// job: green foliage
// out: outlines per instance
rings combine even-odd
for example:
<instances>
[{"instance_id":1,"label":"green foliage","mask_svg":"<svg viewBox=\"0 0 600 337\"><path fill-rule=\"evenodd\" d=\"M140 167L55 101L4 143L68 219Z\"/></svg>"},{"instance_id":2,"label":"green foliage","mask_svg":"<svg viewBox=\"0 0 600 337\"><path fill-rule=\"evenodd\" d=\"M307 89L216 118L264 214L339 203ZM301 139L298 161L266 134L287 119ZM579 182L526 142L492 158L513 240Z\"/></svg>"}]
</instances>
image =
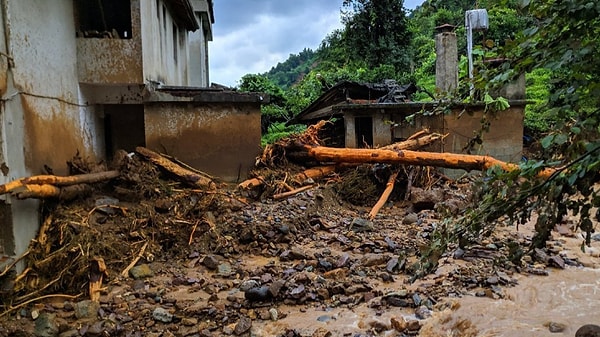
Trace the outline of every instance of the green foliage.
<instances>
[{"instance_id":1,"label":"green foliage","mask_svg":"<svg viewBox=\"0 0 600 337\"><path fill-rule=\"evenodd\" d=\"M410 68L410 54L408 50L412 36L408 26L408 22L402 0L343 0L342 21L345 26L341 39L349 60L358 63L363 63L366 68L373 68L383 65L391 65L397 70Z\"/></svg>"},{"instance_id":2,"label":"green foliage","mask_svg":"<svg viewBox=\"0 0 600 337\"><path fill-rule=\"evenodd\" d=\"M303 125L295 125L287 126L283 123L279 122L280 123L274 123L269 126L268 132L261 137L261 146L265 146L268 144L276 143L275 142L282 138L287 137L293 134L297 134L302 132L307 128Z\"/></svg>"},{"instance_id":3,"label":"green foliage","mask_svg":"<svg viewBox=\"0 0 600 337\"><path fill-rule=\"evenodd\" d=\"M306 48L298 54L290 54L287 60L282 63L278 63L276 66L272 67L270 71L265 74L268 79L283 89L287 89L297 82L313 68L316 58L316 54L313 50Z\"/></svg>"}]
</instances>

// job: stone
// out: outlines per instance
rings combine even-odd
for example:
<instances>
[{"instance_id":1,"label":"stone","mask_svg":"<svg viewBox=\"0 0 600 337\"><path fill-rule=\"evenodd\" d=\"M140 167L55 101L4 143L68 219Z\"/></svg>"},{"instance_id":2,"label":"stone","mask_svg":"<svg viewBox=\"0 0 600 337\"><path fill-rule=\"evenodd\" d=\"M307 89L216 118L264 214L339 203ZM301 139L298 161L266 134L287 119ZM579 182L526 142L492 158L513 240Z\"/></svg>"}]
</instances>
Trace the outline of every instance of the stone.
<instances>
[{"instance_id":1,"label":"stone","mask_svg":"<svg viewBox=\"0 0 600 337\"><path fill-rule=\"evenodd\" d=\"M250 279L252 280L247 280L242 282L240 285L240 290L245 292L249 290L249 289L256 288L260 286L260 284L258 281L254 280Z\"/></svg>"},{"instance_id":2,"label":"stone","mask_svg":"<svg viewBox=\"0 0 600 337\"><path fill-rule=\"evenodd\" d=\"M75 315L78 319L96 319L98 314L98 310L100 309L100 303L89 300L84 300L79 302L75 303L74 307Z\"/></svg>"},{"instance_id":3,"label":"stone","mask_svg":"<svg viewBox=\"0 0 600 337\"><path fill-rule=\"evenodd\" d=\"M364 256L361 260L361 265L366 267L370 267L378 265L386 264L387 262L388 257L385 255L381 254L369 253Z\"/></svg>"},{"instance_id":4,"label":"stone","mask_svg":"<svg viewBox=\"0 0 600 337\"><path fill-rule=\"evenodd\" d=\"M259 287L251 288L244 292L245 298L249 301L253 302L260 301L264 301L269 299L272 297L268 286L263 286Z\"/></svg>"},{"instance_id":5,"label":"stone","mask_svg":"<svg viewBox=\"0 0 600 337\"><path fill-rule=\"evenodd\" d=\"M558 333L562 332L566 329L566 325L562 323L554 322L549 322L545 325L547 325L549 331L553 333Z\"/></svg>"},{"instance_id":6,"label":"stone","mask_svg":"<svg viewBox=\"0 0 600 337\"><path fill-rule=\"evenodd\" d=\"M226 262L218 265L217 270L218 268L218 274L222 276L229 276L232 274L233 270L230 264Z\"/></svg>"},{"instance_id":7,"label":"stone","mask_svg":"<svg viewBox=\"0 0 600 337\"><path fill-rule=\"evenodd\" d=\"M252 320L248 317L243 315L235 326L234 331L235 336L236 335L240 335L248 331L252 326Z\"/></svg>"},{"instance_id":8,"label":"stone","mask_svg":"<svg viewBox=\"0 0 600 337\"><path fill-rule=\"evenodd\" d=\"M564 269L565 267L565 261L559 255L555 255L551 257L550 257L548 261L548 265L554 267L561 268L559 269Z\"/></svg>"},{"instance_id":9,"label":"stone","mask_svg":"<svg viewBox=\"0 0 600 337\"><path fill-rule=\"evenodd\" d=\"M148 264L141 264L141 265L131 268L129 272L131 276L135 279L142 279L154 276L154 273Z\"/></svg>"},{"instance_id":10,"label":"stone","mask_svg":"<svg viewBox=\"0 0 600 337\"><path fill-rule=\"evenodd\" d=\"M587 324L582 326L576 331L575 336L576 337L600 337L600 326L593 324Z\"/></svg>"},{"instance_id":11,"label":"stone","mask_svg":"<svg viewBox=\"0 0 600 337\"><path fill-rule=\"evenodd\" d=\"M219 262L217 258L213 255L208 255L204 257L201 263L203 265L209 269L211 270L215 270L218 268Z\"/></svg>"},{"instance_id":12,"label":"stone","mask_svg":"<svg viewBox=\"0 0 600 337\"><path fill-rule=\"evenodd\" d=\"M314 337L331 337L332 335L332 333L328 330L322 327L320 327L316 329L311 336Z\"/></svg>"},{"instance_id":13,"label":"stone","mask_svg":"<svg viewBox=\"0 0 600 337\"><path fill-rule=\"evenodd\" d=\"M279 314L276 308L270 308L268 312L272 321L277 321L279 316Z\"/></svg>"},{"instance_id":14,"label":"stone","mask_svg":"<svg viewBox=\"0 0 600 337\"><path fill-rule=\"evenodd\" d=\"M350 226L350 230L355 232L357 233L361 232L372 231L374 227L373 222L362 218L354 218L351 223Z\"/></svg>"},{"instance_id":15,"label":"stone","mask_svg":"<svg viewBox=\"0 0 600 337\"><path fill-rule=\"evenodd\" d=\"M161 307L156 307L152 313L152 316L155 321L157 321L165 323L169 323L173 321L173 316L170 312L165 309Z\"/></svg>"},{"instance_id":16,"label":"stone","mask_svg":"<svg viewBox=\"0 0 600 337\"><path fill-rule=\"evenodd\" d=\"M285 282L286 281L280 280L276 280L270 284L268 290L269 294L273 297L277 297L282 287L284 286Z\"/></svg>"},{"instance_id":17,"label":"stone","mask_svg":"<svg viewBox=\"0 0 600 337\"><path fill-rule=\"evenodd\" d=\"M41 313L35 322L35 326L34 335L38 337L57 337L59 333L59 329L56 320L56 315L49 313Z\"/></svg>"},{"instance_id":18,"label":"stone","mask_svg":"<svg viewBox=\"0 0 600 337\"><path fill-rule=\"evenodd\" d=\"M399 316L401 317L392 317L390 320L390 321L392 328L399 332L403 332L407 329L408 325L408 324L404 318L405 317Z\"/></svg>"},{"instance_id":19,"label":"stone","mask_svg":"<svg viewBox=\"0 0 600 337\"><path fill-rule=\"evenodd\" d=\"M418 215L415 213L409 213L405 215L402 221L403 223L408 225L417 223L418 221Z\"/></svg>"},{"instance_id":20,"label":"stone","mask_svg":"<svg viewBox=\"0 0 600 337\"><path fill-rule=\"evenodd\" d=\"M415 311L415 316L419 319L426 319L432 316L431 310L424 305L420 305Z\"/></svg>"}]
</instances>

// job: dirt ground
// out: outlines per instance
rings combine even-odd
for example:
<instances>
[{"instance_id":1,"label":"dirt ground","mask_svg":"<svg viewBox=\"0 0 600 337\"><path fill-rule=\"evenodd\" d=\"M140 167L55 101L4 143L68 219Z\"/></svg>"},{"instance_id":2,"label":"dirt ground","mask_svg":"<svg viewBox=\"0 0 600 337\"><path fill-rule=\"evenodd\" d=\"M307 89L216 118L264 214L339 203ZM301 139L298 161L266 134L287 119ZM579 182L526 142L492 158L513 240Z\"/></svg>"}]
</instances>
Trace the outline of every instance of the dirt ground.
<instances>
[{"instance_id":1,"label":"dirt ground","mask_svg":"<svg viewBox=\"0 0 600 337\"><path fill-rule=\"evenodd\" d=\"M547 249L525 254L532 236L531 229L500 225L497 233L466 249L452 248L442 256L438 271L417 279L422 249L428 246L435 229L447 215L460 213L471 201L473 178L456 181L442 179L432 171L401 175L391 199L371 222L367 215L385 185L385 175L375 166L362 166L330 178L301 193L279 200L272 199L274 185L266 184L262 190L240 191L233 185L223 184L211 191L191 188L146 161L132 155L120 163L121 177L95 186L90 194L71 201L44 201L45 224L25 260L25 272L1 277L0 335L5 336L415 336L480 336L483 328L468 320L456 320L466 299L478 299L489 305L519 297L510 291L523 282L523 276L545 278L563 269L596 268L600 266L598 241L585 254L577 250L580 239L572 221L566 221L555 233ZM541 332L575 335L576 324L554 320L531 323ZM100 279L99 302L90 301L90 285ZM426 183L407 184L406 178L420 176L429 177Z\"/></svg>"}]
</instances>

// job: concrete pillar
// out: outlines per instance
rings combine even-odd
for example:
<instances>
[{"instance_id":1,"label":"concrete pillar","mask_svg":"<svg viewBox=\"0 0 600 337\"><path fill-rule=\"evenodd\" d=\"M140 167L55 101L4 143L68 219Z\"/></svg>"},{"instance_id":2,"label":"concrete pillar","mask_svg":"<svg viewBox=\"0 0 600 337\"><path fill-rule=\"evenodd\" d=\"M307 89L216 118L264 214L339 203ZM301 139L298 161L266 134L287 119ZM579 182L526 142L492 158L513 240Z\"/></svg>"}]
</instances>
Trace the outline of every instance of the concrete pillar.
<instances>
[{"instance_id":1,"label":"concrete pillar","mask_svg":"<svg viewBox=\"0 0 600 337\"><path fill-rule=\"evenodd\" d=\"M458 85L458 62L457 39L456 34L453 32L454 26L448 25L443 25L435 28L439 33L435 36L436 58L436 89L442 92L450 92L455 90Z\"/></svg>"}]
</instances>

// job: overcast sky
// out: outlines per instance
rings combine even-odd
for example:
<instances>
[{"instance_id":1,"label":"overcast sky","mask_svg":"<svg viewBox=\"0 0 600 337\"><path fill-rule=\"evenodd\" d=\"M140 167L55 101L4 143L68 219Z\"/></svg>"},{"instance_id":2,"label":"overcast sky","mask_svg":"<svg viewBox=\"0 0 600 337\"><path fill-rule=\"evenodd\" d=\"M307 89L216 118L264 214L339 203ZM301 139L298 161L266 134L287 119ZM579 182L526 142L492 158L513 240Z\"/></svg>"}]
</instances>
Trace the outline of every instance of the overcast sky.
<instances>
[{"instance_id":1,"label":"overcast sky","mask_svg":"<svg viewBox=\"0 0 600 337\"><path fill-rule=\"evenodd\" d=\"M237 86L242 76L249 73L263 73L269 70L279 62L283 62L292 54L296 54L306 48L316 49L327 34L340 27L340 10L343 0L214 0L214 8L215 22L213 26L213 41L209 42L210 81L232 87ZM413 9L424 0L404 0L404 6L408 9Z\"/></svg>"}]
</instances>

